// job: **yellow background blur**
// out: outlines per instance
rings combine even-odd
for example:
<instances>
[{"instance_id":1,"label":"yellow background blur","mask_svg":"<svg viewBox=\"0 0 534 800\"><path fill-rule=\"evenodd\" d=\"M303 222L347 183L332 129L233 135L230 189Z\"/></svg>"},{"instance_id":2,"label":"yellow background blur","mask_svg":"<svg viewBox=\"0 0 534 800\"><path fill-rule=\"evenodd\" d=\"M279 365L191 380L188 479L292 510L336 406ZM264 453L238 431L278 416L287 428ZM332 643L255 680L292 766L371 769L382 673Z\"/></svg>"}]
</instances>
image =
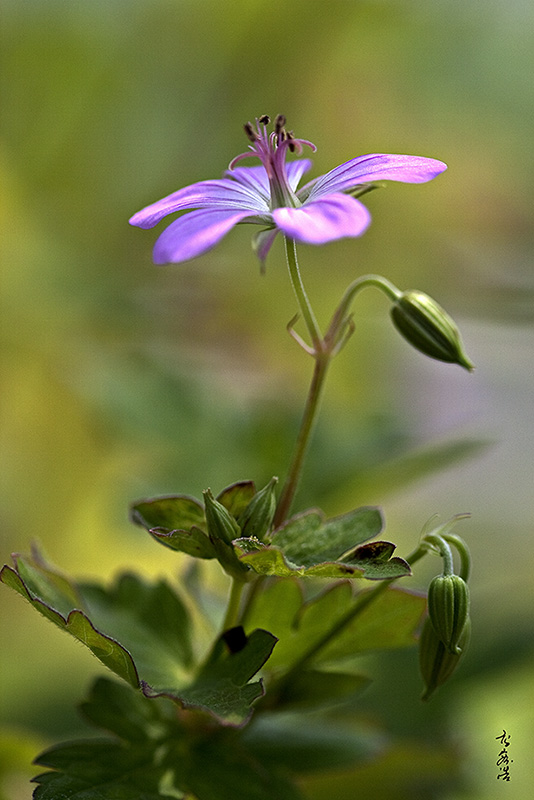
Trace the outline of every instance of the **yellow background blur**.
<instances>
[{"instance_id":1,"label":"yellow background blur","mask_svg":"<svg viewBox=\"0 0 534 800\"><path fill-rule=\"evenodd\" d=\"M263 278L250 248L251 227L239 226L213 252L186 264L156 269L150 259L156 233L129 228L127 218L142 207L191 182L220 176L232 157L247 147L241 124L261 114L286 113L289 127L318 146L311 178L360 153L393 152L432 156L448 162L449 171L425 187L393 184L364 198L375 220L365 237L318 248L300 247L301 270L321 322L325 324L348 282L364 272L380 272L402 288L420 288L435 297L460 323L476 373L430 361L409 348L389 325L386 299L370 291L356 302L356 335L335 362L298 505L317 504L333 515L366 503L383 503L390 537L403 555L412 549L427 518L471 510L474 518L460 527L473 553L472 606L474 633L469 653L453 682L427 706L420 705L415 651L375 662L378 688L361 702L403 743L429 741L457 751L461 778L423 796L462 800L525 797L533 778L528 753L534 739L532 653L534 548L532 544L533 236L534 5L523 0L329 0L231 0L3 0L1 34L0 242L1 276L1 559L38 539L51 561L73 575L110 577L124 567L174 577L181 559L157 545L126 521L130 501L169 491L194 494L250 477L262 486L272 474L284 475L312 366L287 335L284 327L296 310L279 242L275 243ZM0 773L7 800L28 797L29 760L45 745L85 731L74 708L101 667L89 655L1 588ZM489 445L467 459L412 483L409 454L439 444L480 441ZM503 787L496 765L502 728L511 733L512 782ZM439 568L438 560L419 569L411 585L422 588ZM393 781L388 798L404 798ZM383 797L376 784L367 796Z\"/></svg>"}]
</instances>

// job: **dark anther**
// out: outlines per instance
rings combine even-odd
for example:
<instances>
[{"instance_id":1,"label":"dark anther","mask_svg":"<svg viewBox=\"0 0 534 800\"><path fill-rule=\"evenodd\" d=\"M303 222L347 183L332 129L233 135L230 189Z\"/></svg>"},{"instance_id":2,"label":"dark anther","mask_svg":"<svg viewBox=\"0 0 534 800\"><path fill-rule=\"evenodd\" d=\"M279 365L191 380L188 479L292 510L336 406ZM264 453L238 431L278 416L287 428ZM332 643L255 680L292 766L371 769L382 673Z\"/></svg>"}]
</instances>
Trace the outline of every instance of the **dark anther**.
<instances>
[{"instance_id":1,"label":"dark anther","mask_svg":"<svg viewBox=\"0 0 534 800\"><path fill-rule=\"evenodd\" d=\"M254 130L252 125L249 121L244 125L244 129L246 134L250 141L254 143L257 139L257 135Z\"/></svg>"},{"instance_id":2,"label":"dark anther","mask_svg":"<svg viewBox=\"0 0 534 800\"><path fill-rule=\"evenodd\" d=\"M244 649L247 643L247 637L242 626L236 626L226 631L222 634L222 638L225 642L231 654L237 653Z\"/></svg>"},{"instance_id":3,"label":"dark anther","mask_svg":"<svg viewBox=\"0 0 534 800\"><path fill-rule=\"evenodd\" d=\"M286 122L286 118L284 114L280 114L276 116L275 125L275 132L279 135L282 131Z\"/></svg>"},{"instance_id":4,"label":"dark anther","mask_svg":"<svg viewBox=\"0 0 534 800\"><path fill-rule=\"evenodd\" d=\"M289 143L288 144L288 148L292 153L296 151L296 146L293 140L295 139L293 131L289 131L291 132L287 132L286 137Z\"/></svg>"},{"instance_id":5,"label":"dark anther","mask_svg":"<svg viewBox=\"0 0 534 800\"><path fill-rule=\"evenodd\" d=\"M261 124L268 125L270 124L270 120L271 121L269 116L265 114L265 115L260 116L259 120L258 120Z\"/></svg>"}]
</instances>

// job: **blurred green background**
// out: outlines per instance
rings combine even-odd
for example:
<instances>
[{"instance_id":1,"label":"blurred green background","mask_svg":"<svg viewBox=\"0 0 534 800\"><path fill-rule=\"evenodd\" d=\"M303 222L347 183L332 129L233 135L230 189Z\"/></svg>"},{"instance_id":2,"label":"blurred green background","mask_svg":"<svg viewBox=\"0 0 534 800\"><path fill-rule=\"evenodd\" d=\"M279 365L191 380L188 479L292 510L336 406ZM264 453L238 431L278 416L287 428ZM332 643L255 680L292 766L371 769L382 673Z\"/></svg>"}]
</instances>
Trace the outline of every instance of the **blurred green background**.
<instances>
[{"instance_id":1,"label":"blurred green background","mask_svg":"<svg viewBox=\"0 0 534 800\"><path fill-rule=\"evenodd\" d=\"M377 678L359 710L391 732L393 745L383 762L309 785L310 797L353 798L356 784L367 797L492 800L504 794L496 765L502 728L512 735L510 797L525 797L534 777L527 750L534 739L532 481L533 226L534 6L524 0L329 0L232 0L2 0L0 37L2 124L0 143L2 299L1 322L1 551L3 560L38 539L52 561L74 575L110 577L124 567L173 577L182 562L127 522L127 508L132 499L170 492L199 494L247 477L262 485L273 474L284 476L312 365L289 338L284 327L296 310L279 241L274 245L263 278L250 248L251 227L236 228L215 251L185 265L155 268L150 257L156 234L128 227L131 213L188 183L221 175L231 158L247 147L241 124L259 114L285 112L289 127L318 146L311 178L362 152L396 152L439 157L450 170L426 186L391 185L364 198L375 220L364 238L299 250L301 266L312 303L324 325L349 281L365 272L380 272L402 288L419 288L434 296L460 323L475 374L425 359L406 345L388 322L387 302L379 293L367 292L356 303L356 335L334 364L298 505L319 504L332 516L360 504L381 503L400 555L411 551L427 518L471 510L474 517L459 528L473 553L472 604L474 632L470 651L453 682L428 705L421 704L415 650L369 663ZM86 732L75 710L100 666L5 589L1 589L0 790L8 800L29 797L30 759L46 744ZM419 568L410 585L422 589L440 566L437 560ZM414 454L424 452L432 472L420 479ZM454 465L448 456L465 451L471 455Z\"/></svg>"}]
</instances>

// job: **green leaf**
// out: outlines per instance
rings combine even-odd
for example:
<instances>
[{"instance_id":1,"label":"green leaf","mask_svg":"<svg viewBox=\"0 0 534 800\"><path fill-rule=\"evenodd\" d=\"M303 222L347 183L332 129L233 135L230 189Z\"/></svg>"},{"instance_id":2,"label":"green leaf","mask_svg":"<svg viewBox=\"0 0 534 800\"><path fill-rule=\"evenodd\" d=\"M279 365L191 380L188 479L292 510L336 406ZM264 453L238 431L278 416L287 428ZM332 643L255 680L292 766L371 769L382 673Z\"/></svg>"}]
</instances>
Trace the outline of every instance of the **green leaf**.
<instances>
[{"instance_id":1,"label":"green leaf","mask_svg":"<svg viewBox=\"0 0 534 800\"><path fill-rule=\"evenodd\" d=\"M223 640L219 640L216 651L205 668L192 682L192 654L189 615L181 600L163 580L150 584L131 574L122 575L113 586L106 588L90 583L83 583L76 587L65 578L59 581L57 572L45 566L44 562L18 557L16 566L25 572L24 582L16 570L6 567L2 570L1 579L30 601L36 609L87 646L110 669L134 687L141 687L147 698L164 695L185 707L200 708L210 713L226 725L241 725L251 714L250 704L264 692L260 682L249 684L250 678L261 668L273 649L276 638L266 631L254 631L237 654L229 652ZM50 605L45 602L37 594L40 587L45 587ZM71 608L73 597L79 597L78 608ZM52 603L63 610L64 616L52 607Z\"/></svg>"},{"instance_id":2,"label":"green leaf","mask_svg":"<svg viewBox=\"0 0 534 800\"><path fill-rule=\"evenodd\" d=\"M322 707L330 706L348 701L369 686L371 679L364 675L345 672L323 671L311 669L301 671L284 684L282 690L277 697L277 708L307 708L316 710Z\"/></svg>"},{"instance_id":3,"label":"green leaf","mask_svg":"<svg viewBox=\"0 0 534 800\"><path fill-rule=\"evenodd\" d=\"M180 691L179 700L183 706L206 710L218 718L222 724L233 725L243 725L252 713L250 706L253 701L263 695L262 682L248 683L270 656L277 639L266 630L256 629L245 639L245 643L238 652L231 652L224 642L228 632L218 639L209 660L192 685ZM158 694L170 694L165 690L160 690ZM152 692L148 690L148 694L152 697Z\"/></svg>"},{"instance_id":4,"label":"green leaf","mask_svg":"<svg viewBox=\"0 0 534 800\"><path fill-rule=\"evenodd\" d=\"M293 773L307 773L319 770L348 767L378 754L385 744L383 736L366 727L336 723L326 717L292 712L276 712L258 715L255 723L243 732L243 740L247 750L261 758L264 763L275 764L280 768L284 766Z\"/></svg>"},{"instance_id":5,"label":"green leaf","mask_svg":"<svg viewBox=\"0 0 534 800\"><path fill-rule=\"evenodd\" d=\"M326 521L323 512L316 510L308 511L294 517L274 533L271 543L281 549L288 560L295 564L306 567L338 559L348 550L380 534L384 526L381 510L375 507L363 507Z\"/></svg>"},{"instance_id":6,"label":"green leaf","mask_svg":"<svg viewBox=\"0 0 534 800\"><path fill-rule=\"evenodd\" d=\"M23 596L40 613L87 646L102 663L134 687L139 686L139 679L135 665L129 652L120 644L112 638L97 630L82 610L72 607L74 587L67 589L68 581L55 581L56 571L48 570L42 563L15 557L16 570L6 566L0 571L0 580ZM47 603L39 595L39 590L44 586ZM24 581L20 574L24 574ZM60 608L61 612L55 609Z\"/></svg>"},{"instance_id":7,"label":"green leaf","mask_svg":"<svg viewBox=\"0 0 534 800\"><path fill-rule=\"evenodd\" d=\"M223 490L217 495L216 500L222 504L233 517L237 518L241 515L255 495L255 486L253 481L242 481L233 484Z\"/></svg>"},{"instance_id":8,"label":"green leaf","mask_svg":"<svg viewBox=\"0 0 534 800\"><path fill-rule=\"evenodd\" d=\"M150 529L150 533L156 541L173 550L183 552L194 557L204 559L209 559L216 558L216 552L210 540L202 530L194 526L189 531L179 530L169 531L156 528Z\"/></svg>"},{"instance_id":9,"label":"green leaf","mask_svg":"<svg viewBox=\"0 0 534 800\"><path fill-rule=\"evenodd\" d=\"M183 552L194 557L206 559L215 558L216 554L212 544L205 532L206 524L204 509L201 503L194 498L181 495L154 498L136 503L131 510L131 518L133 522L145 528L157 541L174 550Z\"/></svg>"},{"instance_id":10,"label":"green leaf","mask_svg":"<svg viewBox=\"0 0 534 800\"><path fill-rule=\"evenodd\" d=\"M106 679L97 679L87 702L82 705L83 712L93 723L110 731L128 743L127 749L115 741L101 739L56 746L40 756L37 762L59 771L39 776L39 800L57 800L61 797L72 797L78 800L117 800L121 798L185 798L193 796L207 800L233 800L237 797L245 797L249 800L296 800L301 796L275 764L265 763L261 755L255 758L242 742L242 729L225 727L216 728L201 715L189 718L189 725L183 725L169 702L150 700L126 686ZM224 643L220 641L212 655L213 663L224 658ZM132 783L138 793L132 796ZM126 756L127 752L133 753L130 761Z\"/></svg>"},{"instance_id":11,"label":"green leaf","mask_svg":"<svg viewBox=\"0 0 534 800\"><path fill-rule=\"evenodd\" d=\"M162 703L157 703L123 683L100 677L94 682L87 700L79 706L83 716L94 725L116 735L121 739L133 743L153 742L164 737L169 727L162 715Z\"/></svg>"},{"instance_id":12,"label":"green leaf","mask_svg":"<svg viewBox=\"0 0 534 800\"><path fill-rule=\"evenodd\" d=\"M131 655L144 682L158 684L167 682L169 675L173 675L175 683L188 681L193 661L189 615L183 603L163 579L152 584L146 583L133 574L122 574L112 586L106 588L94 583L79 584L88 615L96 627L107 632L123 644Z\"/></svg>"},{"instance_id":13,"label":"green leaf","mask_svg":"<svg viewBox=\"0 0 534 800\"><path fill-rule=\"evenodd\" d=\"M188 762L188 788L194 797L200 800L304 800L291 781L291 769L285 764L280 764L264 755L259 747L253 754L245 737L252 725L243 729L222 731L222 735L212 736L200 741L191 750Z\"/></svg>"},{"instance_id":14,"label":"green leaf","mask_svg":"<svg viewBox=\"0 0 534 800\"><path fill-rule=\"evenodd\" d=\"M426 607L426 597L405 590L391 587L379 596L348 624L339 635L323 648L317 658L316 663L336 662L366 651L388 649L394 649L412 646L416 643L415 633L419 626ZM334 587L334 589L326 592L315 602L304 607L299 627L303 636L312 638L321 636L321 630L324 630L324 615L336 618L343 606L342 587ZM352 602L357 602L358 597Z\"/></svg>"},{"instance_id":15,"label":"green leaf","mask_svg":"<svg viewBox=\"0 0 534 800\"><path fill-rule=\"evenodd\" d=\"M267 587L255 600L247 619L249 626L266 626L278 637L279 641L268 663L268 669L288 669L325 637L369 590L354 595L350 582L346 581L336 584L307 603L302 603L301 595L294 581L280 580ZM319 651L314 659L314 665L339 663L360 653L378 649L389 649L409 646L415 644L415 632L419 625L426 606L426 598L401 589L388 588L353 619L346 626L332 641Z\"/></svg>"},{"instance_id":16,"label":"green leaf","mask_svg":"<svg viewBox=\"0 0 534 800\"><path fill-rule=\"evenodd\" d=\"M118 800L160 800L163 796L158 789L164 773L162 767L154 766L152 750L140 746L127 747L112 740L98 739L58 745L47 750L36 759L36 764L56 770L36 777L33 782L39 784L34 793L34 800Z\"/></svg>"},{"instance_id":17,"label":"green leaf","mask_svg":"<svg viewBox=\"0 0 534 800\"><path fill-rule=\"evenodd\" d=\"M278 577L303 576L334 579L345 578L365 578L373 580L382 580L402 577L411 573L408 563L399 557L390 558L396 546L388 542L374 542L363 550L357 546L380 533L384 524L380 509L372 507L364 507L326 521L323 512L313 509L295 516L273 534L272 545L266 545L253 538L242 537L233 541L242 563L247 565L259 574Z\"/></svg>"},{"instance_id":18,"label":"green leaf","mask_svg":"<svg viewBox=\"0 0 534 800\"><path fill-rule=\"evenodd\" d=\"M157 528L168 530L188 530L194 525L205 529L205 519L203 506L197 499L183 495L170 495L140 501L132 506L131 513L132 521L148 529Z\"/></svg>"}]
</instances>

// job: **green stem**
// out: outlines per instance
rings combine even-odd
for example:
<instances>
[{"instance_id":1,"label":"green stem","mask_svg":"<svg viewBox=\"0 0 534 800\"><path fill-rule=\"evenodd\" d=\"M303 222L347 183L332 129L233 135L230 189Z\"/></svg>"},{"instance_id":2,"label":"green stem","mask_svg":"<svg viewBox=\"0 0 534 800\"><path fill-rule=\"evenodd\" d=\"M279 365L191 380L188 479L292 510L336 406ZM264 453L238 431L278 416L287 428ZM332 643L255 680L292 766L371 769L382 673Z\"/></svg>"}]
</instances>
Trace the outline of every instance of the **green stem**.
<instances>
[{"instance_id":1,"label":"green stem","mask_svg":"<svg viewBox=\"0 0 534 800\"><path fill-rule=\"evenodd\" d=\"M298 264L296 252L296 244L294 240L287 237L284 237L287 263L291 281L298 303L301 312L308 329L314 347L317 352L323 350L323 338L307 295L302 280Z\"/></svg>"},{"instance_id":2,"label":"green stem","mask_svg":"<svg viewBox=\"0 0 534 800\"><path fill-rule=\"evenodd\" d=\"M351 305L357 293L368 286L373 286L379 289L393 302L397 300L401 294L400 290L384 277L378 275L371 274L360 277L351 283L345 292L340 303L333 316L325 338L328 341L335 338L348 314Z\"/></svg>"},{"instance_id":3,"label":"green stem","mask_svg":"<svg viewBox=\"0 0 534 800\"><path fill-rule=\"evenodd\" d=\"M469 550L463 539L457 535L451 534L443 534L443 538L450 544L455 546L460 556L460 566L459 575L467 582L469 577L471 561Z\"/></svg>"},{"instance_id":4,"label":"green stem","mask_svg":"<svg viewBox=\"0 0 534 800\"><path fill-rule=\"evenodd\" d=\"M331 357L329 353L321 353L315 357L315 366L303 416L290 468L280 495L273 522L274 528L282 524L288 516L298 485L302 470L303 464L318 411L325 380Z\"/></svg>"},{"instance_id":5,"label":"green stem","mask_svg":"<svg viewBox=\"0 0 534 800\"><path fill-rule=\"evenodd\" d=\"M233 627L238 623L241 595L246 582L233 578L232 580L232 584L225 617L223 624L223 632Z\"/></svg>"},{"instance_id":6,"label":"green stem","mask_svg":"<svg viewBox=\"0 0 534 800\"><path fill-rule=\"evenodd\" d=\"M443 561L443 575L449 576L454 574L454 565L452 553L450 546L441 535L433 534L429 534L425 536L425 541L440 551L439 553Z\"/></svg>"}]
</instances>

